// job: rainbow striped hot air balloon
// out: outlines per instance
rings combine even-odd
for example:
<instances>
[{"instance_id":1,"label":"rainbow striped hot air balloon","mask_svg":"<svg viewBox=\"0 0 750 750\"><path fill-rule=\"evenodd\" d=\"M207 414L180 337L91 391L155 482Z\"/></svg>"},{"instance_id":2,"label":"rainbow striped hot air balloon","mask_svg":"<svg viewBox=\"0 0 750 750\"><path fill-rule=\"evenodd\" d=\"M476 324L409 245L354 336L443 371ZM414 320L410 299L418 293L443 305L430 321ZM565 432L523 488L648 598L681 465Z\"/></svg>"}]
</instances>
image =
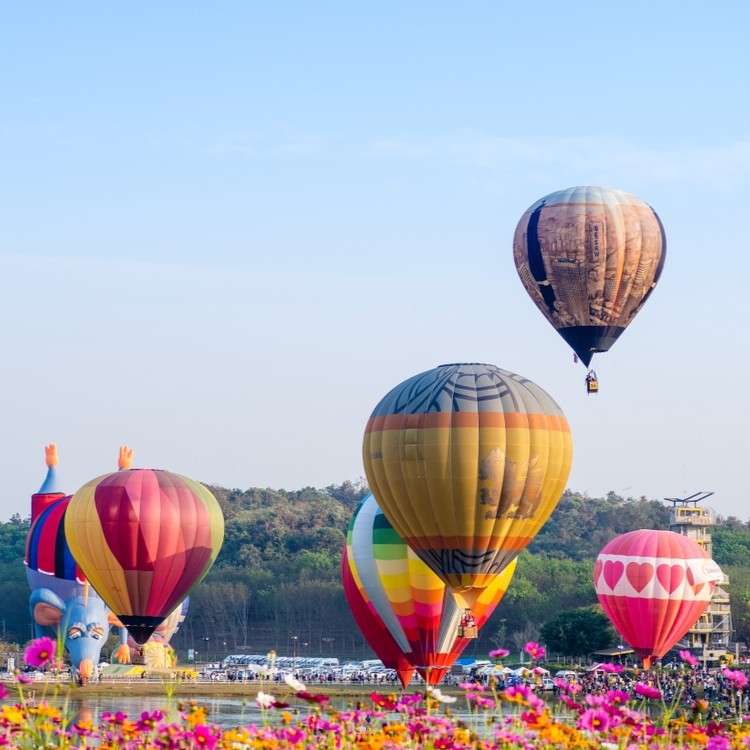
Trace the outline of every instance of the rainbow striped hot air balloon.
<instances>
[{"instance_id":1,"label":"rainbow striped hot air balloon","mask_svg":"<svg viewBox=\"0 0 750 750\"><path fill-rule=\"evenodd\" d=\"M65 533L73 555L87 579L125 626L137 643L144 644L154 631L178 606L212 566L223 542L224 520L219 504L206 487L190 479L164 470L130 469L104 475L87 483L72 496L65 518Z\"/></svg>"},{"instance_id":2,"label":"rainbow striped hot air balloon","mask_svg":"<svg viewBox=\"0 0 750 750\"><path fill-rule=\"evenodd\" d=\"M406 688L415 670L402 648L391 635L387 627L367 596L361 585L355 578L349 559L346 544L342 550L341 573L342 585L346 599L355 621L363 635L385 667L396 672L403 687Z\"/></svg>"},{"instance_id":3,"label":"rainbow striped hot air balloon","mask_svg":"<svg viewBox=\"0 0 750 750\"><path fill-rule=\"evenodd\" d=\"M565 488L572 461L572 444L569 426L557 403L537 385L518 375L487 364L447 364L412 377L389 392L376 407L367 423L362 450L367 481L383 512L404 541L470 606L479 594L528 545L550 515Z\"/></svg>"},{"instance_id":4,"label":"rainbow striped hot air balloon","mask_svg":"<svg viewBox=\"0 0 750 750\"><path fill-rule=\"evenodd\" d=\"M621 636L642 659L645 668L649 668L653 659L662 657L680 640L697 621L709 603L715 584L723 579L722 571L699 544L685 536L666 530L637 530L616 537L603 548L595 562L594 583L597 596L606 614Z\"/></svg>"},{"instance_id":5,"label":"rainbow striped hot air balloon","mask_svg":"<svg viewBox=\"0 0 750 750\"><path fill-rule=\"evenodd\" d=\"M468 639L457 637L463 608L441 580L416 555L397 534L380 509L372 495L367 495L353 516L347 535L347 555L355 581L411 664L415 665L428 684L437 684L469 643ZM515 568L514 560L480 595L470 608L479 629L485 623L507 590Z\"/></svg>"}]
</instances>

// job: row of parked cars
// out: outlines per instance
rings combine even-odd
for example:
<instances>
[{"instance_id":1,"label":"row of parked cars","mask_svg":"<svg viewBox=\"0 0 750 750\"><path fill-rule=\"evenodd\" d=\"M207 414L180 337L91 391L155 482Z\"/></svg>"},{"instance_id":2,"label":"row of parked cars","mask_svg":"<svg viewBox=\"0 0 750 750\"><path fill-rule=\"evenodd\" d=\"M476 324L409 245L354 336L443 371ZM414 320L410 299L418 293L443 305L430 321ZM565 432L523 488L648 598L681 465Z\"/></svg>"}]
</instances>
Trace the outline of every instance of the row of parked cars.
<instances>
[{"instance_id":1,"label":"row of parked cars","mask_svg":"<svg viewBox=\"0 0 750 750\"><path fill-rule=\"evenodd\" d=\"M319 682L394 682L397 677L395 672L385 667L380 660L351 661L341 664L336 657L299 657L277 656L271 658L266 654L228 656L223 661L207 664L199 671L199 677L203 679L224 681L239 680L255 680L262 676L264 679L281 680L286 674L295 675L298 679Z\"/></svg>"}]
</instances>

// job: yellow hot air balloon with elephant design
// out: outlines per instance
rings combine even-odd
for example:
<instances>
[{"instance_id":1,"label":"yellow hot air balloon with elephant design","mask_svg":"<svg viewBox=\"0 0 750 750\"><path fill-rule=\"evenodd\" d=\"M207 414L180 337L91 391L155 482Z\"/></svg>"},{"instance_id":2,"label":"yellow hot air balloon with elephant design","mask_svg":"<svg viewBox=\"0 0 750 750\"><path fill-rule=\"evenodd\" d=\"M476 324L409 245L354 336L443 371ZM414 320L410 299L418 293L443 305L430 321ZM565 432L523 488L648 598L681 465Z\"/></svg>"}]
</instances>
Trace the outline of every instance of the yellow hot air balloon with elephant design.
<instances>
[{"instance_id":1,"label":"yellow hot air balloon with elephant design","mask_svg":"<svg viewBox=\"0 0 750 750\"><path fill-rule=\"evenodd\" d=\"M565 489L572 462L572 440L569 425L560 407L542 388L524 377L488 364L460 363L443 365L405 380L389 392L375 408L367 424L363 444L363 460L369 486L385 516L418 556L470 606L485 587L528 545L550 515Z\"/></svg>"}]
</instances>

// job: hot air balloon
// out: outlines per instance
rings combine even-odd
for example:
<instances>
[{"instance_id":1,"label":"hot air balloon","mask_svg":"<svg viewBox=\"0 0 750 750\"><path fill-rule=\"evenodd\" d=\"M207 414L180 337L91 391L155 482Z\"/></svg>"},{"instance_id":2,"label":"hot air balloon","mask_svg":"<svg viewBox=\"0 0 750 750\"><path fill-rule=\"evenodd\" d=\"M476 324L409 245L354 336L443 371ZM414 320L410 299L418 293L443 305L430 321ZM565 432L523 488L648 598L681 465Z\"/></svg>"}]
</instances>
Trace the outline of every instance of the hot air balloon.
<instances>
[{"instance_id":1,"label":"hot air balloon","mask_svg":"<svg viewBox=\"0 0 750 750\"><path fill-rule=\"evenodd\" d=\"M367 479L378 504L399 535L433 571L471 606L476 597L528 545L552 512L564 490L572 462L572 443L569 426L560 408L546 392L532 382L516 374L485 364L446 364L410 378L391 390L378 404L367 423L362 453Z\"/></svg>"},{"instance_id":2,"label":"hot air balloon","mask_svg":"<svg viewBox=\"0 0 750 750\"><path fill-rule=\"evenodd\" d=\"M690 630L707 606L716 583L724 579L721 570L698 543L683 535L664 530L638 530L616 537L603 548L595 563L594 584L598 599L611 622L623 638L643 660L644 668L649 668L654 658L662 658Z\"/></svg>"},{"instance_id":3,"label":"hot air balloon","mask_svg":"<svg viewBox=\"0 0 750 750\"><path fill-rule=\"evenodd\" d=\"M137 643L143 644L207 573L217 556L223 540L224 522L219 504L206 487L186 477L163 470L131 469L101 476L90 481L72 496L65 518L65 531L73 556L94 588L117 615Z\"/></svg>"},{"instance_id":4,"label":"hot air balloon","mask_svg":"<svg viewBox=\"0 0 750 750\"><path fill-rule=\"evenodd\" d=\"M394 638L366 595L365 591L355 578L348 556L346 544L342 549L341 575L344 594L355 621L366 640L386 668L395 670L404 689L408 685L415 670L415 666L408 659L402 647Z\"/></svg>"},{"instance_id":5,"label":"hot air balloon","mask_svg":"<svg viewBox=\"0 0 750 750\"><path fill-rule=\"evenodd\" d=\"M393 638L429 684L437 684L469 643L468 639L459 637L459 626L463 613L463 608L441 580L415 554L396 533L370 493L360 504L351 521L347 537L347 555L355 579ZM515 560L484 590L471 607L471 614L479 629L492 613L507 589L515 569Z\"/></svg>"},{"instance_id":6,"label":"hot air balloon","mask_svg":"<svg viewBox=\"0 0 750 750\"><path fill-rule=\"evenodd\" d=\"M552 193L534 203L523 215L516 228L513 244L515 264L524 287L536 305L588 368L594 353L608 351L642 307L658 281L666 259L666 239L660 219L653 209L639 198L620 190L601 187L575 187Z\"/></svg>"}]
</instances>

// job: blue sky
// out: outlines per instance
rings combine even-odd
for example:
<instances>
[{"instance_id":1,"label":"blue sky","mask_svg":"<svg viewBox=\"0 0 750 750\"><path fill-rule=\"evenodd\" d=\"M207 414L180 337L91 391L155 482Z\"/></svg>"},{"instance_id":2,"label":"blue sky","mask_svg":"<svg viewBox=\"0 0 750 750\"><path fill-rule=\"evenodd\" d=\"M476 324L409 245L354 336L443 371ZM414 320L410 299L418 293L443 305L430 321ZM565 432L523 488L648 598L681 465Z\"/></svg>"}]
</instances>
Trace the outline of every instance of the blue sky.
<instances>
[{"instance_id":1,"label":"blue sky","mask_svg":"<svg viewBox=\"0 0 750 750\"><path fill-rule=\"evenodd\" d=\"M56 441L68 490L114 468L119 444L133 446L137 465L165 468L220 486L298 489L362 478L361 441L365 421L380 398L403 379L447 361L486 361L532 378L558 401L572 425L575 455L569 487L596 496L608 493L659 498L712 489L716 511L748 520L746 478L748 259L744 221L750 176L749 60L747 3L470 3L219 2L211 3L34 3L0 8L0 314L2 322L0 463L5 481L0 518L29 511L29 496L44 479L44 444ZM660 214L668 239L667 266L654 296L610 353L594 358L602 393L586 397L583 368L527 297L513 268L511 245L515 225L526 208L548 192L585 184L617 187L642 197Z\"/></svg>"}]
</instances>

